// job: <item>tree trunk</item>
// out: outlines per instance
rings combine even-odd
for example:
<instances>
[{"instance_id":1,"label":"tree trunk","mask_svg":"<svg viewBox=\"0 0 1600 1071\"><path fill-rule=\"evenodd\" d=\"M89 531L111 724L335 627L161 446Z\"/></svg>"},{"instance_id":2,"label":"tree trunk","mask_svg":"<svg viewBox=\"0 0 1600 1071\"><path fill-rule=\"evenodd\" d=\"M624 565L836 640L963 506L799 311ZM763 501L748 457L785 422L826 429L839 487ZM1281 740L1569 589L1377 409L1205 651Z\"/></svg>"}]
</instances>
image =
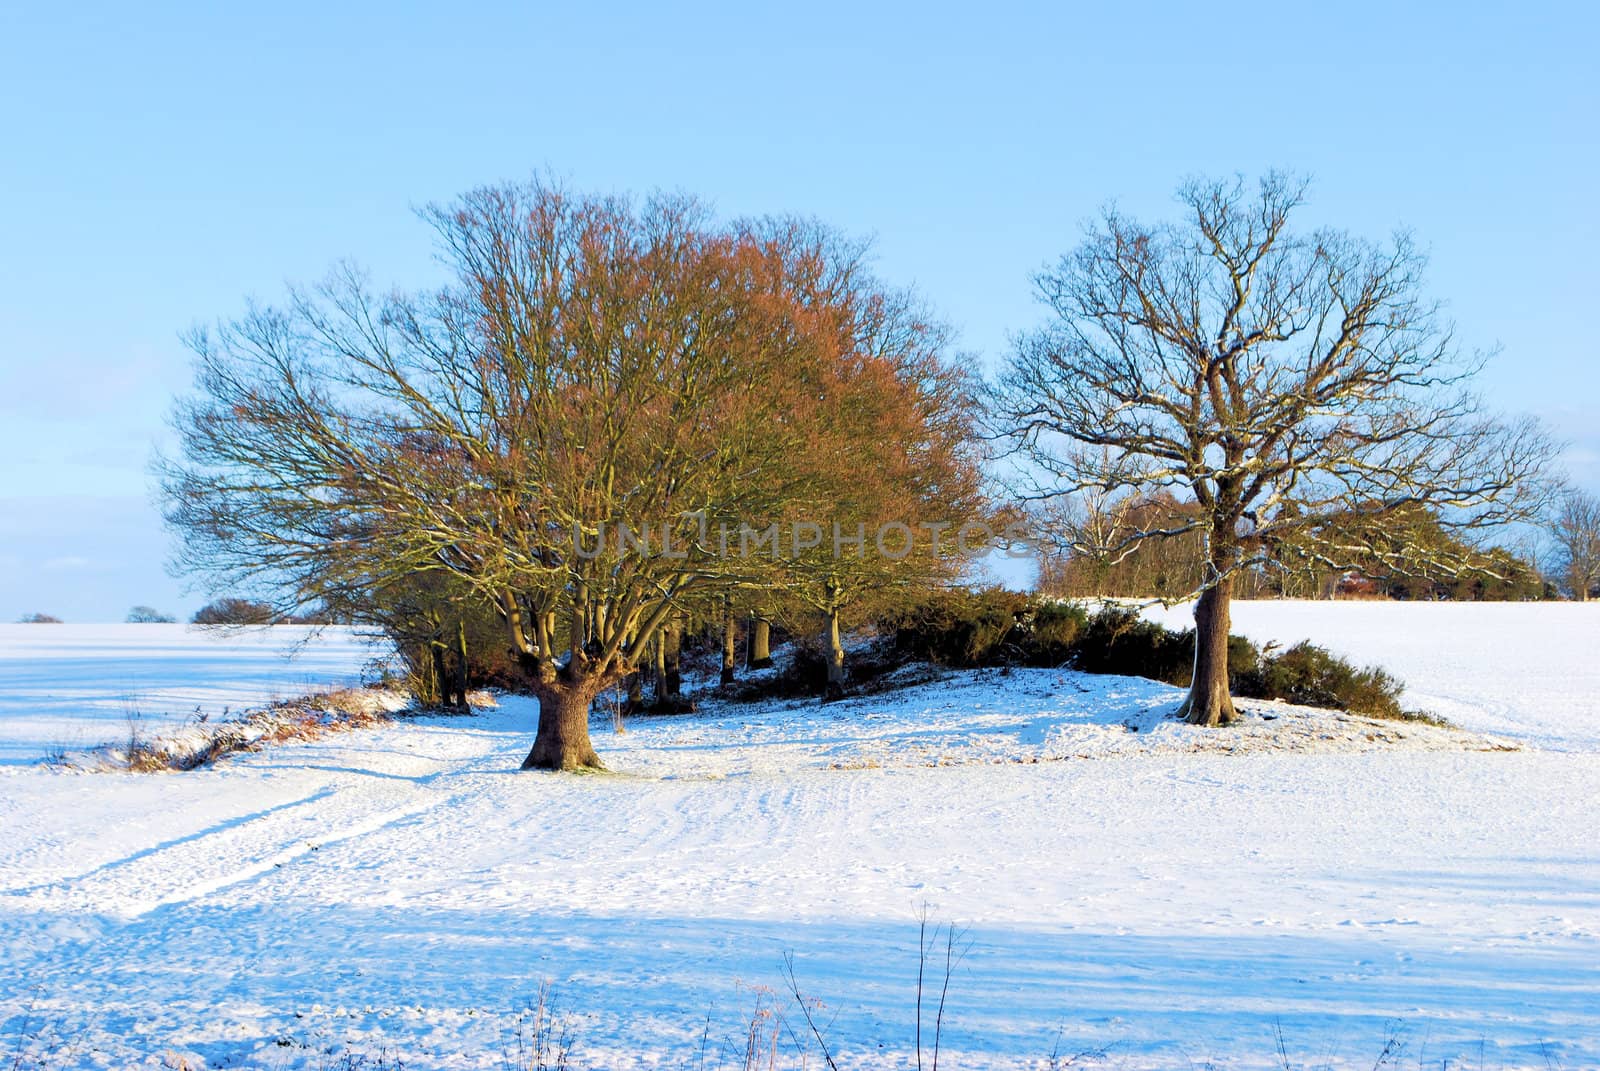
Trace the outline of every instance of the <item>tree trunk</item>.
<instances>
[{"instance_id":1,"label":"tree trunk","mask_svg":"<svg viewBox=\"0 0 1600 1071\"><path fill-rule=\"evenodd\" d=\"M430 645L432 664L432 677L437 683L435 689L438 705L447 709L453 705L454 697L453 691L454 677L449 673L445 648L442 642L436 641Z\"/></svg>"},{"instance_id":2,"label":"tree trunk","mask_svg":"<svg viewBox=\"0 0 1600 1071\"><path fill-rule=\"evenodd\" d=\"M841 641L839 616L837 611L829 611L828 616L828 632L829 654L827 669L827 679L825 697L830 699L842 697L844 693L845 673L845 652Z\"/></svg>"},{"instance_id":3,"label":"tree trunk","mask_svg":"<svg viewBox=\"0 0 1600 1071\"><path fill-rule=\"evenodd\" d=\"M770 646L770 620L757 616L752 619L748 653L748 668L753 669L765 668L772 665Z\"/></svg>"},{"instance_id":4,"label":"tree trunk","mask_svg":"<svg viewBox=\"0 0 1600 1071\"><path fill-rule=\"evenodd\" d=\"M469 680L469 663L467 637L464 620L458 620L457 633L456 668L454 704L461 713L470 713L470 707L467 696Z\"/></svg>"},{"instance_id":5,"label":"tree trunk","mask_svg":"<svg viewBox=\"0 0 1600 1071\"><path fill-rule=\"evenodd\" d=\"M664 670L663 685L665 698L669 701L675 701L681 697L681 657L682 625L675 623L664 632Z\"/></svg>"},{"instance_id":6,"label":"tree trunk","mask_svg":"<svg viewBox=\"0 0 1600 1071\"><path fill-rule=\"evenodd\" d=\"M522 769L574 770L604 768L591 743L589 732L589 715L594 689L588 682L574 684L565 680L539 690L539 720L536 738L532 748L522 764Z\"/></svg>"},{"instance_id":7,"label":"tree trunk","mask_svg":"<svg viewBox=\"0 0 1600 1071\"><path fill-rule=\"evenodd\" d=\"M722 656L720 679L721 686L727 687L733 684L735 678L737 626L731 605L725 605L723 617Z\"/></svg>"},{"instance_id":8,"label":"tree trunk","mask_svg":"<svg viewBox=\"0 0 1600 1071\"><path fill-rule=\"evenodd\" d=\"M429 642L421 645L415 663L412 684L418 703L425 708L433 707L439 704L441 684L438 674L433 645Z\"/></svg>"},{"instance_id":9,"label":"tree trunk","mask_svg":"<svg viewBox=\"0 0 1600 1071\"><path fill-rule=\"evenodd\" d=\"M665 707L669 701L667 689L666 660L666 629L658 632L652 644L654 669L653 674L654 702L657 707Z\"/></svg>"},{"instance_id":10,"label":"tree trunk","mask_svg":"<svg viewBox=\"0 0 1600 1071\"><path fill-rule=\"evenodd\" d=\"M1230 629L1230 606L1233 580L1231 576L1221 580L1201 594L1195 608L1195 661L1190 693L1177 712L1191 725L1220 726L1233 722L1238 717L1229 690L1228 655L1228 640Z\"/></svg>"}]
</instances>

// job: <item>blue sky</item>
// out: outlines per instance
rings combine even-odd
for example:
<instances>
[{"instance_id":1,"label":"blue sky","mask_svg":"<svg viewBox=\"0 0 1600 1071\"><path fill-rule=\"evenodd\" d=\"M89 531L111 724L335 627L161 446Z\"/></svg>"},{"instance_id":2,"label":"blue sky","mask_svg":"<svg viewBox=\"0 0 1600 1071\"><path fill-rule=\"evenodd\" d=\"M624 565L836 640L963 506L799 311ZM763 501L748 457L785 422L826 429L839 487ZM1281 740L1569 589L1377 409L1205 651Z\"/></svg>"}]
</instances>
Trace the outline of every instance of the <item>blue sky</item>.
<instances>
[{"instance_id":1,"label":"blue sky","mask_svg":"<svg viewBox=\"0 0 1600 1071\"><path fill-rule=\"evenodd\" d=\"M1316 179L1305 220L1379 238L1404 225L1432 252L1429 292L1448 302L1465 346L1504 346L1482 385L1506 410L1537 413L1572 443L1566 461L1576 481L1600 490L1600 352L1590 320L1600 292L1595 176L1600 170L1599 14L1589 5L1183 5L321 4L6 5L0 12L0 526L0 621L38 610L76 621L118 620L134 602L186 613L206 598L163 570L168 549L146 471L173 393L187 386L189 361L177 334L354 258L381 280L411 285L435 276L428 236L411 209L477 185L547 169L588 190L684 189L730 213L804 212L875 239L881 274L919 287L986 363L1005 352L1008 333L1038 322L1028 276L1075 243L1083 223L1110 199L1142 217L1171 215L1171 191L1184 176L1296 168Z\"/></svg>"}]
</instances>

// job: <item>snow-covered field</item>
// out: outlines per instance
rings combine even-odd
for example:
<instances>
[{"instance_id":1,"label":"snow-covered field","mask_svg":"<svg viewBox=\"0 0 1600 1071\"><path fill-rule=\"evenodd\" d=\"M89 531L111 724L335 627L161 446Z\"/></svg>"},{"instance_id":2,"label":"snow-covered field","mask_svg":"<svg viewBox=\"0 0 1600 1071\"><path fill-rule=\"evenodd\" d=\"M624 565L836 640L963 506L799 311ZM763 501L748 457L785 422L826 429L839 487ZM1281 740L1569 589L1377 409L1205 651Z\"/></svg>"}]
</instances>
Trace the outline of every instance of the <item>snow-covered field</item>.
<instances>
[{"instance_id":1,"label":"snow-covered field","mask_svg":"<svg viewBox=\"0 0 1600 1071\"><path fill-rule=\"evenodd\" d=\"M360 683L364 667L388 654L388 646L355 630L339 627L275 626L269 629L215 629L176 624L82 625L0 624L0 765L36 762L46 751L69 751L98 745L135 731L154 736L202 716L212 718L320 690Z\"/></svg>"},{"instance_id":2,"label":"snow-covered field","mask_svg":"<svg viewBox=\"0 0 1600 1071\"><path fill-rule=\"evenodd\" d=\"M1284 600L1234 602L1232 631L1260 642L1275 641L1286 646L1307 638L1363 664L1380 665L1407 683L1403 706L1430 711L1466 728L1509 736L1547 749L1600 751L1600 603L1493 603L1475 604ZM1149 609L1146 615L1176 629L1193 626L1190 606Z\"/></svg>"},{"instance_id":3,"label":"snow-covered field","mask_svg":"<svg viewBox=\"0 0 1600 1071\"><path fill-rule=\"evenodd\" d=\"M399 1054L407 1067L506 1067L524 1003L547 979L569 1021L578 1066L740 1066L749 1014L791 950L800 986L821 1000L841 1067L910 1065L920 914L963 927L969 950L952 978L941 1059L947 1067L1044 1066L1052 1051L1098 1068L1278 1067L1278 1030L1293 1065L1372 1068L1391 1036L1405 1047L1395 1067L1600 1067L1600 747L1593 725L1599 609L1547 606L1506 631L1499 607L1439 607L1422 642L1366 654L1375 633L1422 628L1343 613L1346 604L1251 604L1235 613L1241 631L1280 629L1387 664L1413 683L1412 703L1452 697L1455 720L1524 746L1506 752L1489 736L1332 718L1261 703L1232 743L1159 720L1177 691L1149 682L1048 671L956 675L912 690L829 705L705 706L697 717L631 720L621 736L597 713L595 739L613 773L591 776L518 774L535 708L513 698L475 718L423 719L249 755L184 775L68 774L15 764L0 771L0 1066L121 1067L334 1067L346 1055ZM115 693L89 661L57 667L60 688Z\"/></svg>"}]
</instances>

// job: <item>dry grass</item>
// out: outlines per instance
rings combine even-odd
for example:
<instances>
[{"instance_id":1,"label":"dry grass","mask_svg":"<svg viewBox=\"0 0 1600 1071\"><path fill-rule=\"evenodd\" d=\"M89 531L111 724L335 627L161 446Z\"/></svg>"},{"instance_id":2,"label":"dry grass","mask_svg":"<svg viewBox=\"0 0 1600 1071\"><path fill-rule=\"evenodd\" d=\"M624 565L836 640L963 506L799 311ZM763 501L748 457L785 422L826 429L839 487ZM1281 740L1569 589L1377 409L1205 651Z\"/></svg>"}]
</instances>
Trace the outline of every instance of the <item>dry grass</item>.
<instances>
[{"instance_id":1,"label":"dry grass","mask_svg":"<svg viewBox=\"0 0 1600 1071\"><path fill-rule=\"evenodd\" d=\"M570 1017L556 1010L550 983L542 982L536 995L510 1025L502 1042L502 1064L506 1071L569 1071L575 1042Z\"/></svg>"},{"instance_id":2,"label":"dry grass","mask_svg":"<svg viewBox=\"0 0 1600 1071\"><path fill-rule=\"evenodd\" d=\"M1458 728L1453 723L1442 717L1420 710L1402 710L1396 714L1391 714L1367 711L1362 712L1365 716L1385 720L1418 723L1444 729L1453 729Z\"/></svg>"},{"instance_id":3,"label":"dry grass","mask_svg":"<svg viewBox=\"0 0 1600 1071\"><path fill-rule=\"evenodd\" d=\"M126 740L74 755L58 748L45 758L50 765L87 772L124 771L140 773L182 772L206 767L231 754L258 751L271 746L312 741L333 734L371 728L389 723L410 702L402 692L382 687L342 689L279 702L236 718L213 722L203 717L161 738L146 738L141 715L131 707L128 717L129 729ZM492 706L493 696L477 692L469 697L473 702Z\"/></svg>"}]
</instances>

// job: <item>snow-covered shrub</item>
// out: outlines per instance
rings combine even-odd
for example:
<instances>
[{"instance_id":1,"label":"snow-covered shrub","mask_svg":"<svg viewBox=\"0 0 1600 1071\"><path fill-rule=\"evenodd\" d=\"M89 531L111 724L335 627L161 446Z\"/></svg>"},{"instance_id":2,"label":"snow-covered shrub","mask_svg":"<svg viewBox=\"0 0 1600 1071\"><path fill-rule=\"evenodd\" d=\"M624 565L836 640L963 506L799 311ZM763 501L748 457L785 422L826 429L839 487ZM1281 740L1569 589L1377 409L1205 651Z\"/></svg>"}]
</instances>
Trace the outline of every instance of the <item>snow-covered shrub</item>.
<instances>
[{"instance_id":1,"label":"snow-covered shrub","mask_svg":"<svg viewBox=\"0 0 1600 1071\"><path fill-rule=\"evenodd\" d=\"M966 668L1011 665L1052 666L1065 664L1084 672L1143 677L1182 687L1191 683L1195 636L1190 629L1172 630L1145 618L1136 606L1105 605L1091 615L1079 604L1054 600L1039 600L999 589L948 592L900 616L892 624L893 651L902 659ZM1387 718L1409 717L1398 704L1402 684L1377 667L1359 668L1323 648L1304 642L1276 655L1235 634L1229 638L1230 689L1239 697L1277 700ZM803 652L797 654L796 665L805 669Z\"/></svg>"},{"instance_id":2,"label":"snow-covered shrub","mask_svg":"<svg viewBox=\"0 0 1600 1071\"><path fill-rule=\"evenodd\" d=\"M142 717L136 709L130 707L126 740L82 751L56 750L49 760L52 765L77 770L122 770L145 773L187 771L207 766L233 753L258 750L273 745L313 740L331 733L376 726L390 721L390 716L408 707L409 695L391 688L367 687L342 689L278 702L235 718L212 721L203 717L177 731L147 738ZM474 705L493 705L494 699L486 693L476 692L469 697Z\"/></svg>"}]
</instances>

